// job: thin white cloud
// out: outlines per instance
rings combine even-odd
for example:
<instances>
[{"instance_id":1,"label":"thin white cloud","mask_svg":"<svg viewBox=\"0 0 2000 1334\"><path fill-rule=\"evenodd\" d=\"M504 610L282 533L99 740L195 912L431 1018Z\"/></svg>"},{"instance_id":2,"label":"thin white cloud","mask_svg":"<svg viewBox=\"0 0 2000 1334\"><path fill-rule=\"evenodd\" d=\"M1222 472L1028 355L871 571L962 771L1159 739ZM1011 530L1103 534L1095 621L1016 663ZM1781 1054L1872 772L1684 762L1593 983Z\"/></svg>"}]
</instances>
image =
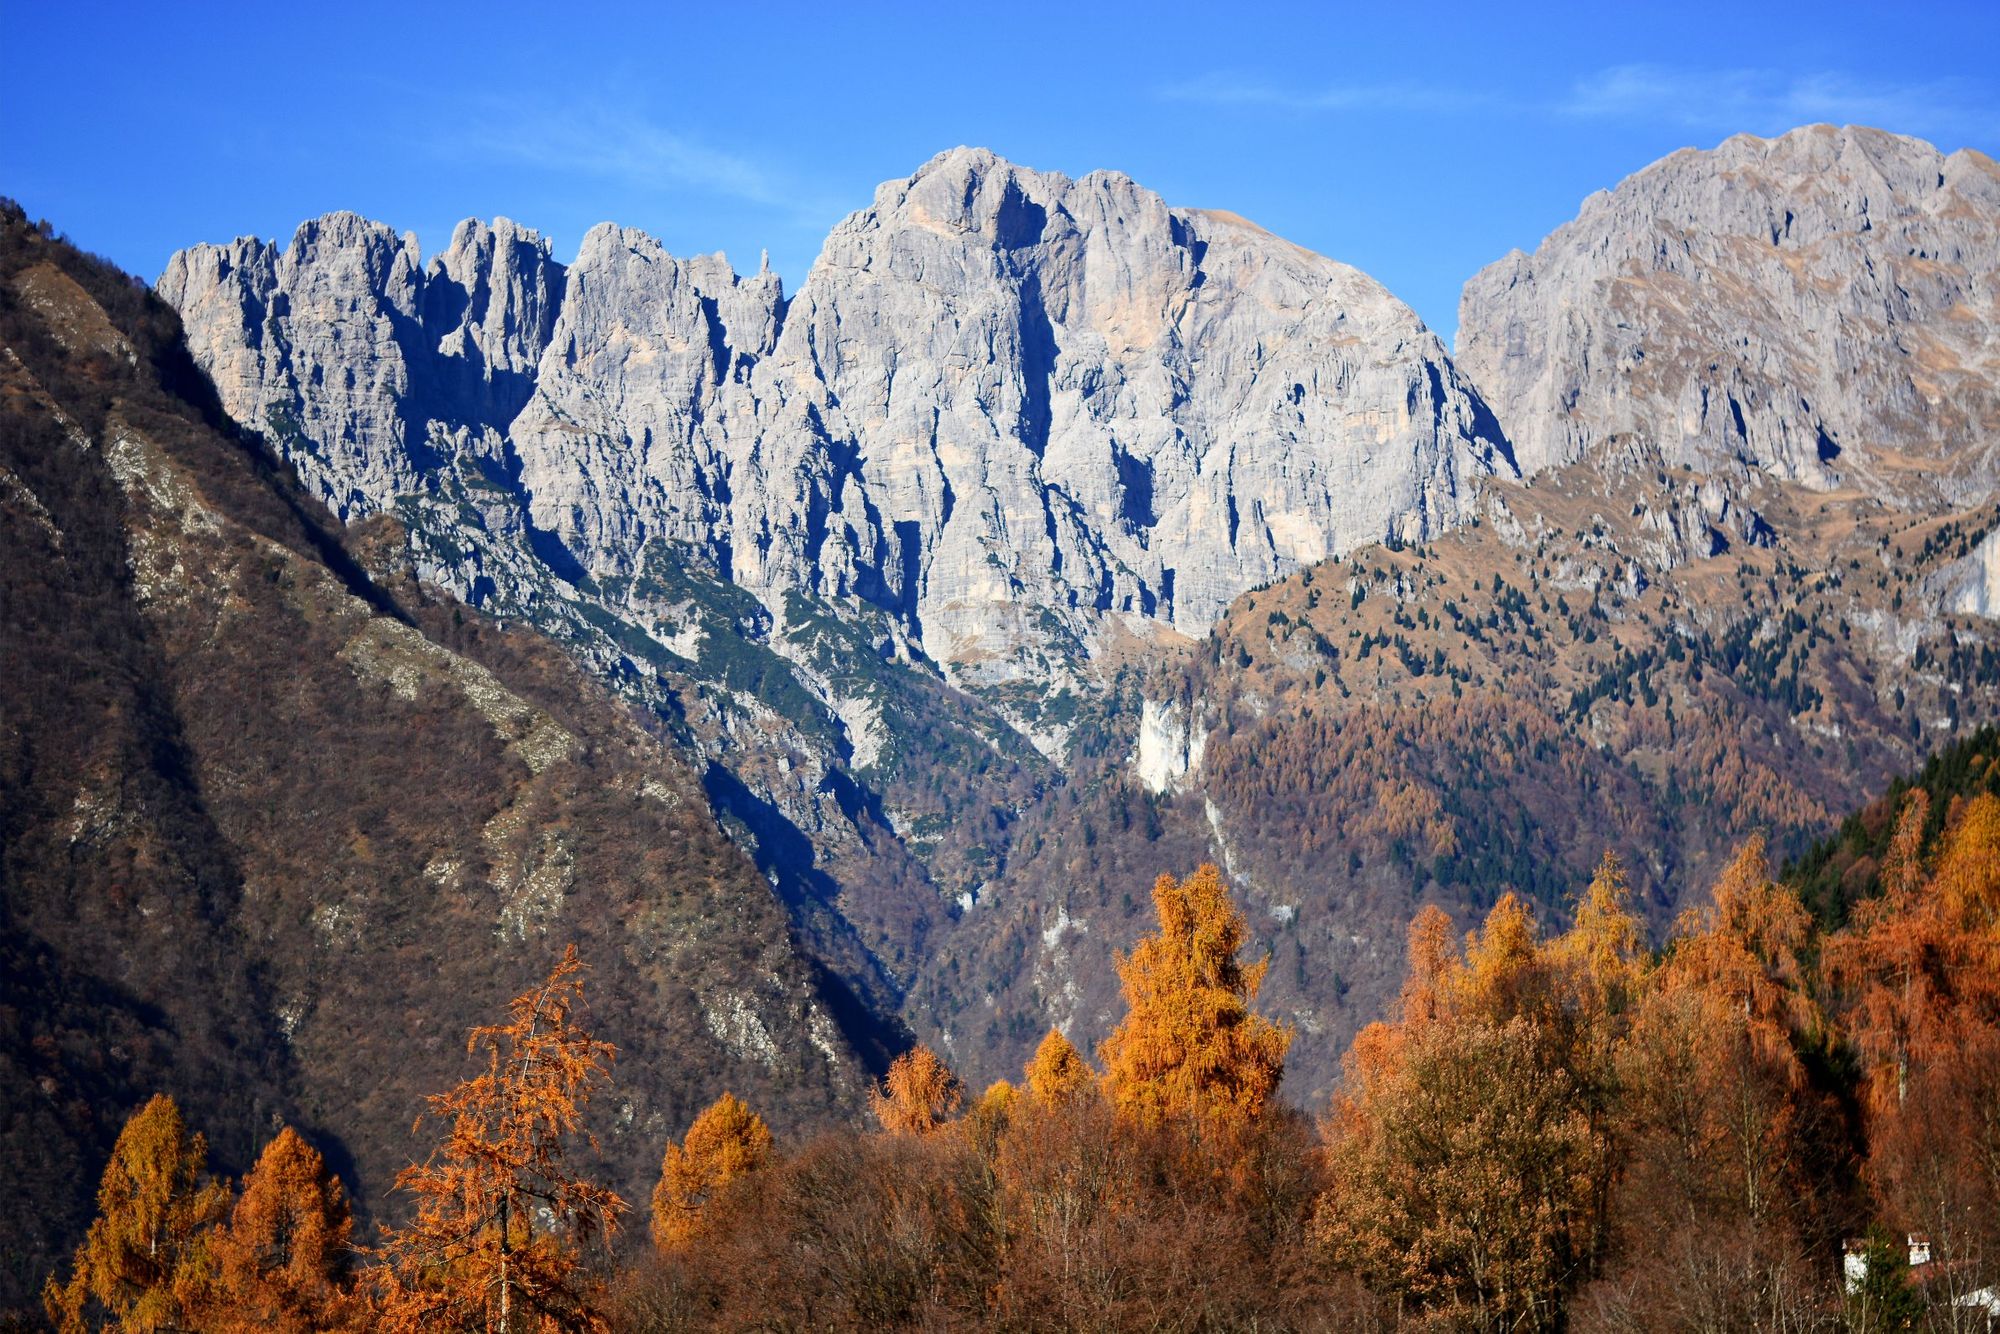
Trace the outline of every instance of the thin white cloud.
<instances>
[{"instance_id":1,"label":"thin white cloud","mask_svg":"<svg viewBox=\"0 0 2000 1334\"><path fill-rule=\"evenodd\" d=\"M1776 132L1819 121L1865 124L1903 132L1990 142L2000 137L2000 108L1991 89L1958 78L1908 84L1867 80L1836 71L1793 73L1758 68L1702 69L1628 63L1603 69L1579 78L1563 96L1522 100L1485 88L1422 82L1360 83L1300 88L1233 71L1214 71L1158 90L1161 99L1218 107L1261 108L1299 114L1375 111L1449 115L1475 111L1604 120L1621 119L1723 131Z\"/></svg>"},{"instance_id":2,"label":"thin white cloud","mask_svg":"<svg viewBox=\"0 0 2000 1334\"><path fill-rule=\"evenodd\" d=\"M1557 111L1589 119L1634 119L1711 129L1776 131L1816 122L1858 123L1905 132L1991 137L2000 123L1990 92L1955 79L1908 83L1866 80L1833 70L1799 74L1752 68L1704 70L1642 64L1609 67L1578 81Z\"/></svg>"},{"instance_id":3,"label":"thin white cloud","mask_svg":"<svg viewBox=\"0 0 2000 1334\"><path fill-rule=\"evenodd\" d=\"M1217 106L1267 107L1295 112L1322 112L1352 110L1385 110L1424 113L1447 113L1492 106L1496 98L1485 90L1416 82L1329 85L1313 88L1293 88L1237 73L1217 71L1159 89L1162 99Z\"/></svg>"},{"instance_id":4,"label":"thin white cloud","mask_svg":"<svg viewBox=\"0 0 2000 1334\"><path fill-rule=\"evenodd\" d=\"M766 165L663 124L638 111L602 102L526 109L511 107L503 114L479 115L468 128L438 143L440 152L517 165L558 175L595 177L647 195L692 191L759 206L822 226L829 208L809 190Z\"/></svg>"}]
</instances>

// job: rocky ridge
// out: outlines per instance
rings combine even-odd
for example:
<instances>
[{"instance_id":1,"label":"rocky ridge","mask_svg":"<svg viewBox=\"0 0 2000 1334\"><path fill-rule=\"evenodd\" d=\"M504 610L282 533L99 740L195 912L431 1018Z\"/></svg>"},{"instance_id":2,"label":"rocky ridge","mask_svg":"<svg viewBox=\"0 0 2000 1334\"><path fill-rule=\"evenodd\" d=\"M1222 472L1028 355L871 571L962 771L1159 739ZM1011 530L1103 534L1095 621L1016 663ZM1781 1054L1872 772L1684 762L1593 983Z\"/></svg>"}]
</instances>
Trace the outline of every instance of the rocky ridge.
<instances>
[{"instance_id":1,"label":"rocky ridge","mask_svg":"<svg viewBox=\"0 0 2000 1334\"><path fill-rule=\"evenodd\" d=\"M799 914L854 933L848 971L981 1078L1008 1073L1051 1022L1087 1042L1110 1014L1108 956L1137 930L1153 874L1216 858L1268 924L1272 1003L1300 1025L1295 1094L1324 1092L1347 1034L1394 989L1401 922L1426 897L1464 916L1513 887L1554 911L1607 844L1625 850L1656 914L1702 888L1703 854L1754 828L1793 848L1920 753L1992 713L1993 294L1996 212L1989 161L1869 131L1819 128L1674 155L1592 201L1532 256L1511 256L1467 285L1459 369L1409 313L1364 277L1221 214L1171 208L1119 176L1045 177L968 149L943 155L838 227L798 297L711 259L675 260L640 233L600 227L558 281L496 284L563 293L546 342L508 344L531 384L452 418L384 389L424 420L430 462L357 489L400 521L421 574L564 637L605 676L661 712L711 758L710 791ZM247 326L196 248L163 278L205 363L227 368ZM277 376L239 403L306 472L341 457L260 405L318 391ZM324 318L285 337L358 347Z\"/></svg>"},{"instance_id":2,"label":"rocky ridge","mask_svg":"<svg viewBox=\"0 0 2000 1334\"><path fill-rule=\"evenodd\" d=\"M1007 1073L1049 1022L1086 1041L1103 1034L1117 1002L1109 959L1143 924L1143 886L1155 871L1210 857L1225 865L1273 962L1265 1002L1298 1026L1287 1082L1310 1103L1331 1089L1346 1042L1395 992L1404 924L1422 901L1438 902L1466 925L1504 889L1521 892L1558 920L1606 847L1618 849L1656 923L1706 888L1715 855L1754 831L1787 856L1826 831L1830 818L2000 709L1996 522L2000 207L1991 160L1869 130L1813 127L1770 141L1739 137L1710 152L1679 152L1590 201L1531 256L1511 255L1467 284L1459 365L1493 405L1525 476L1485 482L1460 526L1432 541L1366 547L1245 594L1200 645L1168 653L1119 722L1125 746L1077 767L1061 795L1021 819L990 911L970 917L954 938L957 974L928 977L922 1001L977 1078Z\"/></svg>"},{"instance_id":3,"label":"rocky ridge","mask_svg":"<svg viewBox=\"0 0 2000 1334\"><path fill-rule=\"evenodd\" d=\"M1972 148L1947 155L1918 140L1867 128L1815 125L1769 140L1741 134L1708 151L1681 150L1590 199L1530 255L1515 251L1473 277L1462 296L1456 358L1498 413L1526 473L1572 461L1597 440L1624 435L1656 445L1669 461L1727 480L1753 468L1826 491L1853 484L1909 504L1967 505L1990 487L2000 440L2000 165Z\"/></svg>"},{"instance_id":4,"label":"rocky ridge","mask_svg":"<svg viewBox=\"0 0 2000 1334\"><path fill-rule=\"evenodd\" d=\"M445 252L424 265L411 238L345 213L304 224L287 248L251 239L181 251L158 283L232 416L261 434L349 522L398 524L415 574L494 614L548 631L708 758L710 794L843 974L887 1006L914 980L921 944L989 886L1007 826L1092 743L1109 674L1207 626L1240 591L1366 540L1431 536L1460 517L1479 478L1513 469L1492 420L1416 316L1367 277L1225 214L1177 209L1111 172L1069 181L965 148L941 155L838 226L799 294L788 301L771 273L737 276L720 256L675 258L640 231L593 228L570 266L555 265L546 242L506 221L461 224Z\"/></svg>"},{"instance_id":5,"label":"rocky ridge","mask_svg":"<svg viewBox=\"0 0 2000 1334\"><path fill-rule=\"evenodd\" d=\"M1513 469L1499 435L1422 322L1372 280L1223 213L1172 209L1125 177L1099 172L1074 182L964 148L941 155L836 228L799 295L789 303L768 271L742 279L717 256L677 260L645 234L607 224L591 231L568 269L552 263L546 242L506 221L462 224L445 252L422 268L412 239L345 213L304 224L287 249L252 239L177 253L159 283L233 416L264 432L345 518L437 491L450 460L469 460L512 485L530 522L596 580L641 578L654 558L714 571L778 611L786 591L870 602L957 680L1015 680L1055 637L1090 638L1106 614L1148 619L1199 635L1241 590L1367 540L1429 536L1455 521L1476 478Z\"/></svg>"},{"instance_id":6,"label":"rocky ridge","mask_svg":"<svg viewBox=\"0 0 2000 1334\"><path fill-rule=\"evenodd\" d=\"M1430 543L1364 548L1243 596L1203 643L1167 654L1145 681L1125 746L1080 764L1067 785L1012 828L1005 877L950 938L953 965L923 978L916 1010L931 1016L973 1081L1008 1075L1052 1023L1084 1046L1103 1037L1120 1010L1112 956L1148 926L1144 888L1158 870L1212 859L1224 867L1251 921L1250 954L1272 959L1261 1006L1298 1030L1286 1065L1289 1095L1315 1107L1333 1092L1346 1044L1389 1003L1402 979L1404 930L1419 905L1436 902L1468 929L1503 891L1524 894L1544 918L1559 923L1607 848L1624 859L1643 913L1659 928L1701 895L1739 840L1764 835L1776 861L1799 854L1877 785L2000 714L2000 624L1984 600L2000 510L1992 500L1963 511L1899 511L1852 487L1828 493L1761 475L1743 483L1761 540L1715 545L1700 498L1710 479L1613 441L1527 484L1492 483L1474 520Z\"/></svg>"}]
</instances>

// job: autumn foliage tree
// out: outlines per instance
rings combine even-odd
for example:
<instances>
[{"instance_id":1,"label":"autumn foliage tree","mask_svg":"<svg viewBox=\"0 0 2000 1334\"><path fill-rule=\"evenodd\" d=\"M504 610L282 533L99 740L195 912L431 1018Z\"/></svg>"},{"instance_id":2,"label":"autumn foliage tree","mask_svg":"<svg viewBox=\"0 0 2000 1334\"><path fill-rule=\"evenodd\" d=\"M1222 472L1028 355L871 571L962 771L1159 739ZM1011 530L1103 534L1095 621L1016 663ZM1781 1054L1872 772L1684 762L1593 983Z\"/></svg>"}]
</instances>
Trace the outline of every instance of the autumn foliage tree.
<instances>
[{"instance_id":1,"label":"autumn foliage tree","mask_svg":"<svg viewBox=\"0 0 2000 1334\"><path fill-rule=\"evenodd\" d=\"M1214 865L1205 864L1184 880L1162 874L1153 890L1159 926L1116 962L1128 1014L1100 1048L1110 1097L1121 1113L1155 1126L1171 1117L1196 1117L1238 1127L1255 1120L1279 1085L1291 1033L1250 1010L1267 968L1267 960L1246 966L1236 958L1245 940L1245 925Z\"/></svg>"},{"instance_id":2,"label":"autumn foliage tree","mask_svg":"<svg viewBox=\"0 0 2000 1334\"><path fill-rule=\"evenodd\" d=\"M2000 799L1987 792L1952 804L1932 864L1925 865L1922 836L1930 814L1928 795L1919 788L1907 797L1883 865L1883 896L1858 906L1851 927L1828 943L1828 970L1851 1008L1850 1029L1863 1066L1870 1149L1867 1174L1890 1215L1905 1227L1931 1236L1942 1274L1962 1288L2000 1263Z\"/></svg>"},{"instance_id":3,"label":"autumn foliage tree","mask_svg":"<svg viewBox=\"0 0 2000 1334\"><path fill-rule=\"evenodd\" d=\"M568 1145L582 1135L581 1113L594 1087L606 1077L616 1049L591 1037L578 1021L584 969L571 945L544 982L510 1002L508 1023L472 1030L467 1051L486 1053L486 1070L431 1100L428 1118L447 1126L445 1139L427 1161L400 1172L396 1187L414 1197L415 1216L410 1225L387 1232L377 1273L382 1328L398 1330L561 1331L605 1329L579 1249L588 1241L608 1242L626 1205L613 1191L579 1178L568 1163Z\"/></svg>"},{"instance_id":4,"label":"autumn foliage tree","mask_svg":"<svg viewBox=\"0 0 2000 1334\"><path fill-rule=\"evenodd\" d=\"M194 1327L194 1317L206 1304L215 1266L206 1231L229 1211L229 1188L206 1175L207 1146L203 1135L189 1132L173 1098L159 1093L132 1115L121 1132L99 1183L98 1214L76 1254L68 1282L49 1279L42 1296L48 1317L64 1334L89 1329L148 1331Z\"/></svg>"},{"instance_id":5,"label":"autumn foliage tree","mask_svg":"<svg viewBox=\"0 0 2000 1334\"><path fill-rule=\"evenodd\" d=\"M1640 1014L1627 1062L1635 1106L1648 1151L1666 1153L1673 1166L1654 1162L1672 1178L1672 1207L1714 1220L1722 1211L1761 1227L1770 1225L1778 1201L1796 1199L1805 1187L1796 1123L1809 1089L1802 1047L1823 1022L1808 989L1804 956L1809 944L1810 919L1794 893L1771 880L1760 839L1743 845L1713 889L1711 906L1685 914Z\"/></svg>"},{"instance_id":6,"label":"autumn foliage tree","mask_svg":"<svg viewBox=\"0 0 2000 1334\"><path fill-rule=\"evenodd\" d=\"M894 1134L927 1135L938 1129L956 1113L963 1102L963 1086L955 1074L928 1047L918 1046L898 1057L891 1065L879 1090L871 1090L871 1107L882 1128Z\"/></svg>"},{"instance_id":7,"label":"autumn foliage tree","mask_svg":"<svg viewBox=\"0 0 2000 1334\"><path fill-rule=\"evenodd\" d=\"M211 1243L216 1275L199 1324L215 1334L298 1334L360 1327L360 1306L350 1288L352 1219L343 1186L328 1170L320 1154L288 1126L263 1151L226 1223L218 1228Z\"/></svg>"},{"instance_id":8,"label":"autumn foliage tree","mask_svg":"<svg viewBox=\"0 0 2000 1334\"><path fill-rule=\"evenodd\" d=\"M1814 1266L1804 1261L1826 1192L1824 1143L1839 1133L1837 1109L1811 1080L1810 1063L1827 1023L1811 993L1812 924L1795 891L1771 878L1761 839L1745 842L1713 886L1709 905L1685 912L1633 1015L1618 1052L1624 1180L1617 1223L1630 1264L1610 1302L1659 1323L1669 1313L1703 1327L1785 1327L1811 1302Z\"/></svg>"},{"instance_id":9,"label":"autumn foliage tree","mask_svg":"<svg viewBox=\"0 0 2000 1334\"><path fill-rule=\"evenodd\" d=\"M1074 1045L1057 1029L1052 1028L1039 1045L1023 1075L1030 1097L1044 1105L1062 1105L1086 1095L1095 1087L1097 1076Z\"/></svg>"},{"instance_id":10,"label":"autumn foliage tree","mask_svg":"<svg viewBox=\"0 0 2000 1334\"><path fill-rule=\"evenodd\" d=\"M694 1120L682 1142L669 1144L663 1159L661 1179L652 1198L652 1238L657 1246L669 1250L686 1244L698 1235L705 1207L726 1185L768 1164L773 1154L772 1135L763 1120L744 1103L726 1091Z\"/></svg>"},{"instance_id":11,"label":"autumn foliage tree","mask_svg":"<svg viewBox=\"0 0 2000 1334\"><path fill-rule=\"evenodd\" d=\"M1450 945L1449 920L1433 907L1420 913L1410 929L1410 972L1394 1020L1364 1029L1348 1056L1346 1083L1325 1126L1331 1187L1320 1202L1314 1233L1333 1259L1425 1314L1479 1329L1555 1329L1565 1323L1567 1295L1590 1275L1602 1246L1613 1151L1611 1056L1615 1026L1640 975L1637 927L1619 866L1607 860L1578 902L1574 930L1544 942L1525 903L1504 894L1461 954Z\"/></svg>"}]
</instances>

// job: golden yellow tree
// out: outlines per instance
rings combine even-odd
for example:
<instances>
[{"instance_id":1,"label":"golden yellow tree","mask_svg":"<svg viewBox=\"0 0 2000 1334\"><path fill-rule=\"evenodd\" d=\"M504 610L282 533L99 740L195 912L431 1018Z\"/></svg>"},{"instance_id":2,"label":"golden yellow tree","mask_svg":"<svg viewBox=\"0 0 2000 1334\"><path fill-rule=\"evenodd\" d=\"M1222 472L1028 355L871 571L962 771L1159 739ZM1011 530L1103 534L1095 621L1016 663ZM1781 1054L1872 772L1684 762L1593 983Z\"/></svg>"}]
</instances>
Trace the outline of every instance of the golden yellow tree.
<instances>
[{"instance_id":1,"label":"golden yellow tree","mask_svg":"<svg viewBox=\"0 0 2000 1334\"><path fill-rule=\"evenodd\" d=\"M995 1155L1002 1138L1015 1120L1022 1101L1021 1091L1003 1078L992 1083L971 1106L959 1124L971 1143L984 1159L991 1161Z\"/></svg>"},{"instance_id":2,"label":"golden yellow tree","mask_svg":"<svg viewBox=\"0 0 2000 1334\"><path fill-rule=\"evenodd\" d=\"M287 1126L265 1149L244 1185L228 1221L212 1238L216 1280L199 1326L216 1334L301 1334L355 1327L360 1306L350 1290L352 1221L345 1191L316 1150Z\"/></svg>"},{"instance_id":3,"label":"golden yellow tree","mask_svg":"<svg viewBox=\"0 0 2000 1334\"><path fill-rule=\"evenodd\" d=\"M1906 802L1884 866L1885 895L1857 906L1853 926L1829 943L1829 970L1854 1001L1854 1034L1868 1069L1868 1091L1878 1112L1887 1113L1905 1101L1911 1080L1920 1071L1951 1064L1987 1029L2000 1025L2000 798L1987 794L1953 804L1933 868L1927 876L1919 858L1920 835L1930 806L1920 788Z\"/></svg>"},{"instance_id":4,"label":"golden yellow tree","mask_svg":"<svg viewBox=\"0 0 2000 1334\"><path fill-rule=\"evenodd\" d=\"M1863 1063L1869 1146L1868 1175L1879 1197L1896 1220L1931 1235L1944 1281L1933 1289L1960 1298L1970 1294L1952 1290L2000 1262L2000 799L1988 793L1951 803L1933 866L1923 866L1922 835L1930 805L1920 788L1907 800L1885 861L1883 897L1857 906L1854 923L1827 943L1828 971L1849 1003L1851 1032Z\"/></svg>"},{"instance_id":5,"label":"golden yellow tree","mask_svg":"<svg viewBox=\"0 0 2000 1334\"><path fill-rule=\"evenodd\" d=\"M1526 903L1503 894L1461 956L1451 948L1449 919L1432 907L1418 914L1409 935L1409 973L1394 1020L1365 1028L1347 1055L1345 1083L1325 1126L1330 1187L1316 1209L1313 1233L1339 1263L1451 1327L1531 1330L1561 1328L1567 1294L1585 1277L1599 1248L1610 1172L1608 1010L1596 1000L1605 979L1638 967L1636 925L1622 922L1622 879L1607 865L1579 901L1572 934L1544 944Z\"/></svg>"},{"instance_id":6,"label":"golden yellow tree","mask_svg":"<svg viewBox=\"0 0 2000 1334\"><path fill-rule=\"evenodd\" d=\"M1057 1029L1051 1027L1025 1070L1025 1080L1030 1096L1043 1105L1063 1104L1089 1093L1096 1085L1096 1076L1077 1048Z\"/></svg>"},{"instance_id":7,"label":"golden yellow tree","mask_svg":"<svg viewBox=\"0 0 2000 1334\"><path fill-rule=\"evenodd\" d=\"M206 1178L206 1138L189 1132L173 1098L158 1093L126 1121L102 1176L98 1196L99 1213L77 1251L68 1283L49 1278L42 1295L49 1319L66 1334L87 1329L153 1331L192 1327L191 1314L201 1308L214 1270L205 1232L229 1211L230 1193L225 1184Z\"/></svg>"},{"instance_id":8,"label":"golden yellow tree","mask_svg":"<svg viewBox=\"0 0 2000 1334\"><path fill-rule=\"evenodd\" d=\"M1637 999L1645 974L1642 950L1643 926L1631 905L1631 889L1623 865L1614 853L1606 851L1590 883L1576 901L1572 928L1549 944L1551 961L1572 975L1572 989L1604 1015L1623 1014Z\"/></svg>"},{"instance_id":9,"label":"golden yellow tree","mask_svg":"<svg viewBox=\"0 0 2000 1334\"><path fill-rule=\"evenodd\" d=\"M596 1147L582 1127L582 1108L615 1057L615 1048L590 1036L579 1024L583 968L572 945L544 982L509 1003L510 1023L473 1029L466 1050L486 1052L486 1070L430 1101L429 1117L448 1126L446 1138L427 1161L399 1172L395 1186L415 1196L415 1219L406 1227L387 1231L376 1271L383 1329L415 1331L598 1331L607 1328L579 1250L587 1240L608 1241L626 1204L612 1191L575 1176L567 1160L568 1144L580 1136Z\"/></svg>"},{"instance_id":10,"label":"golden yellow tree","mask_svg":"<svg viewBox=\"0 0 2000 1334\"><path fill-rule=\"evenodd\" d=\"M1811 997L1807 961L1813 941L1812 919L1793 889L1772 879L1762 837L1754 836L1741 845L1713 888L1710 908L1685 912L1676 928L1677 943L1667 961L1668 982L1699 987L1738 1006L1757 1041L1768 1045L1789 1043L1790 1034L1820 1027L1823 1019Z\"/></svg>"},{"instance_id":11,"label":"golden yellow tree","mask_svg":"<svg viewBox=\"0 0 2000 1334\"><path fill-rule=\"evenodd\" d=\"M925 1135L937 1130L961 1107L964 1089L957 1077L928 1047L918 1046L893 1061L880 1090L871 1090L871 1107L879 1123L890 1133Z\"/></svg>"},{"instance_id":12,"label":"golden yellow tree","mask_svg":"<svg viewBox=\"0 0 2000 1334\"><path fill-rule=\"evenodd\" d=\"M1772 880L1760 839L1742 844L1714 886L1710 905L1683 913L1662 960L1638 993L1618 1053L1620 1138L1624 1161L1613 1222L1628 1254L1647 1257L1630 1270L1631 1298L1656 1321L1669 1309L1709 1328L1789 1328L1811 1276L1799 1259L1814 1223L1816 1164L1836 1160L1837 1109L1811 1085L1807 1052L1825 1028L1811 994L1812 922L1793 890Z\"/></svg>"},{"instance_id":13,"label":"golden yellow tree","mask_svg":"<svg viewBox=\"0 0 2000 1334\"><path fill-rule=\"evenodd\" d=\"M1196 1117L1239 1126L1256 1119L1279 1084L1291 1034L1249 1009L1266 971L1267 960L1245 967L1238 959L1246 927L1215 866L1204 864L1183 881L1163 874L1153 888L1159 928L1116 961L1128 1015L1100 1048L1111 1099L1122 1113L1152 1125L1173 1117Z\"/></svg>"},{"instance_id":14,"label":"golden yellow tree","mask_svg":"<svg viewBox=\"0 0 2000 1334\"><path fill-rule=\"evenodd\" d=\"M704 1209L717 1193L731 1182L765 1166L773 1155L773 1139L763 1119L727 1090L695 1119L681 1143L669 1143L663 1158L661 1178L652 1198L652 1239L663 1250L682 1247L699 1234Z\"/></svg>"},{"instance_id":15,"label":"golden yellow tree","mask_svg":"<svg viewBox=\"0 0 2000 1334\"><path fill-rule=\"evenodd\" d=\"M1679 1158L1697 1166L1707 1185L1688 1195L1722 1217L1724 1205L1755 1225L1769 1226L1766 1216L1775 1203L1801 1200L1799 1120L1811 1103L1803 1045L1824 1023L1810 993L1806 957L1812 942L1812 921L1793 890L1771 879L1761 839L1752 838L1741 847L1714 887L1711 907L1685 913L1652 989L1637 1015L1627 1070L1632 1111L1651 1115Z\"/></svg>"}]
</instances>

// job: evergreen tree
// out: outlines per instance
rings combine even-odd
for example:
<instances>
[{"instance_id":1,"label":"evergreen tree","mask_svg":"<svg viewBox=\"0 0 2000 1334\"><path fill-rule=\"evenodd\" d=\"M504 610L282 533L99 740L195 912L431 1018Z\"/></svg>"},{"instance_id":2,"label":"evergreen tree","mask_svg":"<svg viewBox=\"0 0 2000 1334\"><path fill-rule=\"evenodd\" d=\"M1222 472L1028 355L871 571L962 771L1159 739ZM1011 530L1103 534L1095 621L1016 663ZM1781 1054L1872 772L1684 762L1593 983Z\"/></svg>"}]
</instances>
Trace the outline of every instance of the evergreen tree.
<instances>
[{"instance_id":1,"label":"evergreen tree","mask_svg":"<svg viewBox=\"0 0 2000 1334\"><path fill-rule=\"evenodd\" d=\"M594 1039L578 1024L583 968L572 945L544 982L509 1003L510 1022L472 1030L467 1050L486 1052L486 1070L431 1100L430 1118L449 1127L445 1139L427 1161L399 1172L396 1187L415 1196L415 1219L406 1227L388 1231L376 1271L383 1328L400 1331L598 1331L607 1328L579 1250L587 1240L609 1241L625 1204L613 1191L577 1177L567 1161L568 1144L581 1135L582 1108L616 1056L610 1044Z\"/></svg>"},{"instance_id":2,"label":"evergreen tree","mask_svg":"<svg viewBox=\"0 0 2000 1334\"><path fill-rule=\"evenodd\" d=\"M729 1183L768 1164L773 1154L772 1137L763 1119L727 1091L696 1118L682 1142L669 1145L663 1158L661 1178L652 1199L652 1239L661 1249L672 1249L686 1244L698 1234L704 1208Z\"/></svg>"},{"instance_id":3,"label":"evergreen tree","mask_svg":"<svg viewBox=\"0 0 2000 1334\"><path fill-rule=\"evenodd\" d=\"M217 1279L200 1326L217 1334L299 1334L358 1327L358 1303L350 1289L352 1219L344 1190L317 1151L288 1126L265 1149L244 1185L228 1221L212 1238Z\"/></svg>"},{"instance_id":4,"label":"evergreen tree","mask_svg":"<svg viewBox=\"0 0 2000 1334\"><path fill-rule=\"evenodd\" d=\"M871 1091L871 1108L882 1127L894 1134L928 1135L943 1125L962 1105L963 1087L955 1074L928 1048L920 1045L893 1061L880 1090Z\"/></svg>"},{"instance_id":5,"label":"evergreen tree","mask_svg":"<svg viewBox=\"0 0 2000 1334\"><path fill-rule=\"evenodd\" d=\"M1025 1069L1025 1080L1030 1096L1043 1105L1063 1104L1088 1093L1096 1085L1096 1076L1079 1051L1058 1029L1052 1028L1039 1045L1034 1057Z\"/></svg>"}]
</instances>

